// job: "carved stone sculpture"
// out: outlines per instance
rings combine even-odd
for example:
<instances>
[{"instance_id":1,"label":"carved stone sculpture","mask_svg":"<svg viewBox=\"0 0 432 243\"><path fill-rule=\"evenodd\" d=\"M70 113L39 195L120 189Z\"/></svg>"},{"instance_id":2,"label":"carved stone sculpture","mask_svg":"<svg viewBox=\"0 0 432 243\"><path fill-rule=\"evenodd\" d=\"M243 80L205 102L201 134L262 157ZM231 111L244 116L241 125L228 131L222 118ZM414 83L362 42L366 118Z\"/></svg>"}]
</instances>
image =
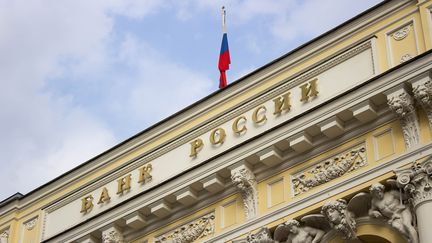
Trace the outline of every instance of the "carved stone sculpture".
<instances>
[{"instance_id":1,"label":"carved stone sculpture","mask_svg":"<svg viewBox=\"0 0 432 243\"><path fill-rule=\"evenodd\" d=\"M113 230L106 231L102 233L102 243L124 243L123 237L117 231L113 229Z\"/></svg>"},{"instance_id":2,"label":"carved stone sculpture","mask_svg":"<svg viewBox=\"0 0 432 243\"><path fill-rule=\"evenodd\" d=\"M419 204L427 201L432 201L432 162L430 157L429 160L421 164L414 164L410 170L402 173L398 175L397 180L398 186L404 189L410 196L409 200L415 209Z\"/></svg>"},{"instance_id":3,"label":"carved stone sculpture","mask_svg":"<svg viewBox=\"0 0 432 243\"><path fill-rule=\"evenodd\" d=\"M339 199L335 201L330 201L324 204L321 210L321 214L325 217L330 224L331 228L332 228L341 234L343 238L348 240L352 239L356 239L356 224L352 214L347 210L347 202L343 199Z\"/></svg>"},{"instance_id":4,"label":"carved stone sculpture","mask_svg":"<svg viewBox=\"0 0 432 243\"><path fill-rule=\"evenodd\" d=\"M376 183L370 187L371 199L371 207L369 211L369 216L375 218L382 218L386 220L388 224L404 235L409 241L411 243L419 243L417 232L413 225L413 216L410 208L402 204L400 200L401 195L399 191L391 189L392 190L385 191L385 186L380 183Z\"/></svg>"},{"instance_id":5,"label":"carved stone sculpture","mask_svg":"<svg viewBox=\"0 0 432 243\"><path fill-rule=\"evenodd\" d=\"M297 174L293 175L292 179L292 183L294 188L294 195L298 195L307 191L315 187L323 184L339 177L349 172L354 171L362 167L367 165L366 152L365 146L363 143L362 145L355 147L351 149L319 163Z\"/></svg>"},{"instance_id":6,"label":"carved stone sculpture","mask_svg":"<svg viewBox=\"0 0 432 243\"><path fill-rule=\"evenodd\" d=\"M246 242L249 243L276 243L272 238L269 229L265 228L262 228L261 230L254 234L249 234L246 239Z\"/></svg>"},{"instance_id":7,"label":"carved stone sculpture","mask_svg":"<svg viewBox=\"0 0 432 243\"><path fill-rule=\"evenodd\" d=\"M389 94L387 103L390 109L399 117L401 124L403 132L406 147L411 148L419 143L419 124L412 97L404 90L400 91L390 95Z\"/></svg>"},{"instance_id":8,"label":"carved stone sculpture","mask_svg":"<svg viewBox=\"0 0 432 243\"><path fill-rule=\"evenodd\" d=\"M432 128L432 83L431 79L427 77L425 80L422 80L413 84L413 93L414 97L419 103L425 111L427 115L430 127Z\"/></svg>"},{"instance_id":9,"label":"carved stone sculpture","mask_svg":"<svg viewBox=\"0 0 432 243\"><path fill-rule=\"evenodd\" d=\"M154 243L190 243L202 238L213 234L215 229L214 226L214 222L215 216L213 211L212 213L205 215L198 219L191 222L163 235L156 238Z\"/></svg>"},{"instance_id":10,"label":"carved stone sculpture","mask_svg":"<svg viewBox=\"0 0 432 243\"><path fill-rule=\"evenodd\" d=\"M251 219L257 215L257 202L258 198L257 183L254 175L251 170L246 167L242 167L232 171L231 179L233 183L239 190L241 194L245 210L246 219Z\"/></svg>"},{"instance_id":11,"label":"carved stone sculpture","mask_svg":"<svg viewBox=\"0 0 432 243\"><path fill-rule=\"evenodd\" d=\"M322 239L325 233L323 230L315 228L308 226L300 226L300 223L296 220L291 219L285 223L280 225L276 228L275 233L274 239L278 242L297 243L319 243Z\"/></svg>"},{"instance_id":12,"label":"carved stone sculpture","mask_svg":"<svg viewBox=\"0 0 432 243\"><path fill-rule=\"evenodd\" d=\"M4 230L4 231L0 233L0 243L8 243L9 235L9 230Z\"/></svg>"}]
</instances>

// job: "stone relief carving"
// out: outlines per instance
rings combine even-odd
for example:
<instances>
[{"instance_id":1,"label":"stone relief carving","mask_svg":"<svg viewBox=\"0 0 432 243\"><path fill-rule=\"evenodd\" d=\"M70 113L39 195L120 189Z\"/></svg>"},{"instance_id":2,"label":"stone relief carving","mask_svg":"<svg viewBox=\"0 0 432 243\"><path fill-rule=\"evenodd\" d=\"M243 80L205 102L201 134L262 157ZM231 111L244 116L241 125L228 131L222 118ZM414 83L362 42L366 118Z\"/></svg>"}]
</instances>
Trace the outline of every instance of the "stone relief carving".
<instances>
[{"instance_id":1,"label":"stone relief carving","mask_svg":"<svg viewBox=\"0 0 432 243\"><path fill-rule=\"evenodd\" d=\"M215 216L214 212L213 212L195 220L172 231L158 237L155 240L156 243L190 243L195 241L195 240L203 238L210 235L214 234L215 228L214 224Z\"/></svg>"},{"instance_id":2,"label":"stone relief carving","mask_svg":"<svg viewBox=\"0 0 432 243\"><path fill-rule=\"evenodd\" d=\"M367 165L366 152L365 145L363 144L358 146L319 163L303 171L292 176L292 182L295 196L300 194L306 192L314 187L321 185L345 174L348 172L354 171L362 167Z\"/></svg>"},{"instance_id":3,"label":"stone relief carving","mask_svg":"<svg viewBox=\"0 0 432 243\"><path fill-rule=\"evenodd\" d=\"M292 219L289 220L283 224L278 225L275 230L274 235L274 239L278 242L304 243L317 243L321 241L326 231L314 227L319 227L323 228L325 226L328 231L328 224L322 216L317 215L313 220L309 220L305 219L309 216L302 218L302 222L308 222L312 226L306 226L308 225L301 226L299 221ZM309 219L312 219L310 216ZM312 225L310 222L313 222Z\"/></svg>"},{"instance_id":4,"label":"stone relief carving","mask_svg":"<svg viewBox=\"0 0 432 243\"><path fill-rule=\"evenodd\" d=\"M406 147L409 148L419 143L419 124L417 115L415 109L413 99L406 91L397 94L393 94L388 97L388 104L390 109L399 117L401 124L403 132Z\"/></svg>"},{"instance_id":5,"label":"stone relief carving","mask_svg":"<svg viewBox=\"0 0 432 243\"><path fill-rule=\"evenodd\" d=\"M37 217L25 223L25 226L28 231L32 230L36 225L37 221Z\"/></svg>"},{"instance_id":6,"label":"stone relief carving","mask_svg":"<svg viewBox=\"0 0 432 243\"><path fill-rule=\"evenodd\" d=\"M427 115L430 127L432 128L432 82L429 78L428 80L420 84L414 85L413 88L413 93L414 97L418 103L422 106L425 111Z\"/></svg>"},{"instance_id":7,"label":"stone relief carving","mask_svg":"<svg viewBox=\"0 0 432 243\"><path fill-rule=\"evenodd\" d=\"M326 202L321 209L321 212L330 224L331 228L335 230L341 234L345 240L356 239L356 224L354 216L351 212L347 210L348 206L347 202L343 199L337 199L339 200Z\"/></svg>"},{"instance_id":8,"label":"stone relief carving","mask_svg":"<svg viewBox=\"0 0 432 243\"><path fill-rule=\"evenodd\" d=\"M123 236L117 231L113 229L102 233L102 243L124 243Z\"/></svg>"},{"instance_id":9,"label":"stone relief carving","mask_svg":"<svg viewBox=\"0 0 432 243\"><path fill-rule=\"evenodd\" d=\"M393 33L393 35L392 35L394 39L394 40L399 41L403 39L408 36L408 35L410 31L410 25L409 25L407 26L406 26Z\"/></svg>"},{"instance_id":10,"label":"stone relief carving","mask_svg":"<svg viewBox=\"0 0 432 243\"><path fill-rule=\"evenodd\" d=\"M265 228L262 228L261 230L254 234L249 234L246 239L245 241L248 243L276 243L272 238L269 229Z\"/></svg>"},{"instance_id":11,"label":"stone relief carving","mask_svg":"<svg viewBox=\"0 0 432 243\"><path fill-rule=\"evenodd\" d=\"M246 220L251 219L257 215L257 205L258 197L257 184L255 176L251 170L246 167L241 168L236 170L231 171L231 178L233 183L239 190L241 194L245 210Z\"/></svg>"},{"instance_id":12,"label":"stone relief carving","mask_svg":"<svg viewBox=\"0 0 432 243\"><path fill-rule=\"evenodd\" d=\"M0 233L0 243L8 243L9 235L9 229L7 229Z\"/></svg>"},{"instance_id":13,"label":"stone relief carving","mask_svg":"<svg viewBox=\"0 0 432 243\"><path fill-rule=\"evenodd\" d=\"M401 195L399 191L394 189L388 190L384 190L386 189L384 185L380 183L376 183L370 187L371 201L371 207L369 211L369 216L373 218L384 219L390 225L398 231L408 239L410 243L418 243L419 241L417 232L414 226L413 215L410 207L403 205L400 199Z\"/></svg>"},{"instance_id":14,"label":"stone relief carving","mask_svg":"<svg viewBox=\"0 0 432 243\"><path fill-rule=\"evenodd\" d=\"M410 54L405 54L401 56L400 63L403 63L411 59L412 59L413 56Z\"/></svg>"},{"instance_id":15,"label":"stone relief carving","mask_svg":"<svg viewBox=\"0 0 432 243\"><path fill-rule=\"evenodd\" d=\"M415 163L410 170L404 171L398 175L397 180L398 186L408 193L409 197L409 201L415 209L420 203L432 200L432 158L430 157L422 164Z\"/></svg>"}]
</instances>

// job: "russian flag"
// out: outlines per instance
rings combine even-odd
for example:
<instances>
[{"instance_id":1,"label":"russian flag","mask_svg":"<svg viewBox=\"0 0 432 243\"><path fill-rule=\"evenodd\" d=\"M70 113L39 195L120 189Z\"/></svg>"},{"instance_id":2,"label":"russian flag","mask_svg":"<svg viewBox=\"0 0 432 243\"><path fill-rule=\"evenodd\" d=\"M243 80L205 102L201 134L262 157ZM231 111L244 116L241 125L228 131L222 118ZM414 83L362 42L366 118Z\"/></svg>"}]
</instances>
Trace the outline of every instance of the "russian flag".
<instances>
[{"instance_id":1,"label":"russian flag","mask_svg":"<svg viewBox=\"0 0 432 243\"><path fill-rule=\"evenodd\" d=\"M218 66L220 73L220 81L219 88L221 89L227 86L227 81L225 71L229 69L230 60L230 56L228 44L227 33L225 32L224 31L223 35L220 53L219 62Z\"/></svg>"}]
</instances>

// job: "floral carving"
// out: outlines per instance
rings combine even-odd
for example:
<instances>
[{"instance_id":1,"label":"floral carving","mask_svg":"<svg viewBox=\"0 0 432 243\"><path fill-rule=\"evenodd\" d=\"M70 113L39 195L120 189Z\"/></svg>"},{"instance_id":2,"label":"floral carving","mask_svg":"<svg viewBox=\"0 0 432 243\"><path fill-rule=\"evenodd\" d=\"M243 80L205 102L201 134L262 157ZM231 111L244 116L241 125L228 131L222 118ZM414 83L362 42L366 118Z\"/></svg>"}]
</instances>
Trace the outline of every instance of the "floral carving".
<instances>
[{"instance_id":1,"label":"floral carving","mask_svg":"<svg viewBox=\"0 0 432 243\"><path fill-rule=\"evenodd\" d=\"M256 216L257 212L257 205L258 197L257 184L254 173L247 167L242 167L232 171L231 174L231 178L233 183L239 190L241 194L245 210L246 219L250 219Z\"/></svg>"},{"instance_id":2,"label":"floral carving","mask_svg":"<svg viewBox=\"0 0 432 243\"><path fill-rule=\"evenodd\" d=\"M410 54L403 54L405 55L401 56L400 63L403 63L411 59L412 59L412 55Z\"/></svg>"},{"instance_id":3,"label":"floral carving","mask_svg":"<svg viewBox=\"0 0 432 243\"><path fill-rule=\"evenodd\" d=\"M397 31L392 34L393 38L397 41L399 41L405 38L409 34L410 30L410 26L406 26Z\"/></svg>"},{"instance_id":4,"label":"floral carving","mask_svg":"<svg viewBox=\"0 0 432 243\"><path fill-rule=\"evenodd\" d=\"M198 219L180 227L168 233L158 237L155 240L156 243L163 243L167 242L174 243L187 243L194 242L195 240L203 238L210 235L214 234L214 222L215 216L213 212Z\"/></svg>"},{"instance_id":5,"label":"floral carving","mask_svg":"<svg viewBox=\"0 0 432 243\"><path fill-rule=\"evenodd\" d=\"M388 100L387 104L388 104L390 109L399 117L401 124L403 132L406 147L411 148L419 143L419 124L416 112L415 110L413 98L404 90L396 94L392 94L387 98Z\"/></svg>"},{"instance_id":6,"label":"floral carving","mask_svg":"<svg viewBox=\"0 0 432 243\"><path fill-rule=\"evenodd\" d=\"M35 218L25 223L25 226L28 231L32 230L36 225L37 221L37 218Z\"/></svg>"},{"instance_id":7,"label":"floral carving","mask_svg":"<svg viewBox=\"0 0 432 243\"><path fill-rule=\"evenodd\" d=\"M362 167L367 165L366 152L365 145L363 144L359 146L351 149L319 163L297 174L292 176L292 182L294 189L294 195L298 195L302 193L306 192L314 187L318 186L330 181L343 175L349 172L354 171Z\"/></svg>"},{"instance_id":8,"label":"floral carving","mask_svg":"<svg viewBox=\"0 0 432 243\"><path fill-rule=\"evenodd\" d=\"M102 242L105 243L124 243L123 236L116 230L113 229L102 233Z\"/></svg>"}]
</instances>

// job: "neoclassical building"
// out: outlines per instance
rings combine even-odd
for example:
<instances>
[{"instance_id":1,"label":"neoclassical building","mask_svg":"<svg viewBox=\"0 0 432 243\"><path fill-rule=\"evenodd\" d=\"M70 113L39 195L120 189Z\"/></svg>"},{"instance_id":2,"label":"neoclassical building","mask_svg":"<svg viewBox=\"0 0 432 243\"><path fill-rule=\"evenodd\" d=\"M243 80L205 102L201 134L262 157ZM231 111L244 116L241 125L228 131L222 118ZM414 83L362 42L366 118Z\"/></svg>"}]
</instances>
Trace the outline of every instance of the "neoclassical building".
<instances>
[{"instance_id":1,"label":"neoclassical building","mask_svg":"<svg viewBox=\"0 0 432 243\"><path fill-rule=\"evenodd\" d=\"M108 243L130 242L134 243L245 242L296 242L431 243L432 237L432 0L393 0L385 1L285 55L151 127L52 181L25 195L17 194L0 203L0 243L68 242L81 243L103 242Z\"/></svg>"}]
</instances>

